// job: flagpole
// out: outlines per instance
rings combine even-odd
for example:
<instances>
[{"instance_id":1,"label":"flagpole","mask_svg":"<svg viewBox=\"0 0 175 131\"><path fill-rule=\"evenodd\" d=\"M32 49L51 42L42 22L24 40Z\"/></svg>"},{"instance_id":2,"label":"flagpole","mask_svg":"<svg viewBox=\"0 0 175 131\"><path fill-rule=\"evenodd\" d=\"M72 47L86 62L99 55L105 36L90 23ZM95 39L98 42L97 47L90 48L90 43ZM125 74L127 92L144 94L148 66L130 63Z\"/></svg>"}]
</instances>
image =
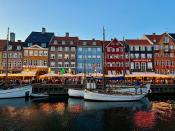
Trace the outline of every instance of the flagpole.
<instances>
[{"instance_id":1,"label":"flagpole","mask_svg":"<svg viewBox=\"0 0 175 131\"><path fill-rule=\"evenodd\" d=\"M105 76L105 59L106 61L105 54L105 29L103 25L103 37L102 50L102 62L103 76L103 88L104 90L106 85Z\"/></svg>"}]
</instances>

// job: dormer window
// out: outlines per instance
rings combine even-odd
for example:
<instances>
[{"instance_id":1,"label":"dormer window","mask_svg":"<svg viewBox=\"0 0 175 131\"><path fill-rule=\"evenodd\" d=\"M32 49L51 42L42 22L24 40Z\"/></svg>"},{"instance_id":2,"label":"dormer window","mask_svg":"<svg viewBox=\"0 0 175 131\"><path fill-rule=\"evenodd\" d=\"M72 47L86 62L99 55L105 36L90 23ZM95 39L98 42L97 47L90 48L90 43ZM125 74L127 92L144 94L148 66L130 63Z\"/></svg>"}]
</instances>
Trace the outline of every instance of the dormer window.
<instances>
[{"instance_id":1,"label":"dormer window","mask_svg":"<svg viewBox=\"0 0 175 131\"><path fill-rule=\"evenodd\" d=\"M93 45L96 45L96 42L94 40Z\"/></svg>"},{"instance_id":2,"label":"dormer window","mask_svg":"<svg viewBox=\"0 0 175 131\"><path fill-rule=\"evenodd\" d=\"M17 50L21 50L21 46L17 46Z\"/></svg>"},{"instance_id":3,"label":"dormer window","mask_svg":"<svg viewBox=\"0 0 175 131\"><path fill-rule=\"evenodd\" d=\"M62 45L65 45L67 43L64 41L62 41Z\"/></svg>"},{"instance_id":4,"label":"dormer window","mask_svg":"<svg viewBox=\"0 0 175 131\"><path fill-rule=\"evenodd\" d=\"M169 37L165 36L167 37L164 37L164 43L169 43Z\"/></svg>"},{"instance_id":5,"label":"dormer window","mask_svg":"<svg viewBox=\"0 0 175 131\"><path fill-rule=\"evenodd\" d=\"M32 45L32 43L28 43L28 47L31 47Z\"/></svg>"},{"instance_id":6,"label":"dormer window","mask_svg":"<svg viewBox=\"0 0 175 131\"><path fill-rule=\"evenodd\" d=\"M41 47L45 48L46 47L46 43L42 43L41 46Z\"/></svg>"},{"instance_id":7,"label":"dormer window","mask_svg":"<svg viewBox=\"0 0 175 131\"><path fill-rule=\"evenodd\" d=\"M87 45L87 42L85 41L83 41L83 45Z\"/></svg>"},{"instance_id":8,"label":"dormer window","mask_svg":"<svg viewBox=\"0 0 175 131\"><path fill-rule=\"evenodd\" d=\"M8 50L12 50L12 45L8 45Z\"/></svg>"},{"instance_id":9,"label":"dormer window","mask_svg":"<svg viewBox=\"0 0 175 131\"><path fill-rule=\"evenodd\" d=\"M54 44L57 45L58 43L58 41L56 40L54 40Z\"/></svg>"},{"instance_id":10,"label":"dormer window","mask_svg":"<svg viewBox=\"0 0 175 131\"><path fill-rule=\"evenodd\" d=\"M153 42L156 43L156 39L154 39Z\"/></svg>"}]
</instances>

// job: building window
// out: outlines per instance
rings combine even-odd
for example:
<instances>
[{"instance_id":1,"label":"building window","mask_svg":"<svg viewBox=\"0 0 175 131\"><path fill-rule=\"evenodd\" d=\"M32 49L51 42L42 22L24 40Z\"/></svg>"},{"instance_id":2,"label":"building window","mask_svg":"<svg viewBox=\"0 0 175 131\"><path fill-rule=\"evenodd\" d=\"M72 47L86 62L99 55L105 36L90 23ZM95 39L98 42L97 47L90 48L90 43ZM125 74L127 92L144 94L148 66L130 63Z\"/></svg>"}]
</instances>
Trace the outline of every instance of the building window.
<instances>
[{"instance_id":1,"label":"building window","mask_svg":"<svg viewBox=\"0 0 175 131\"><path fill-rule=\"evenodd\" d=\"M141 51L145 51L145 46L141 46Z\"/></svg>"},{"instance_id":2,"label":"building window","mask_svg":"<svg viewBox=\"0 0 175 131\"><path fill-rule=\"evenodd\" d=\"M65 62L64 67L69 67L69 62Z\"/></svg>"},{"instance_id":3,"label":"building window","mask_svg":"<svg viewBox=\"0 0 175 131\"><path fill-rule=\"evenodd\" d=\"M50 54L50 58L53 59L55 59L55 54Z\"/></svg>"},{"instance_id":4,"label":"building window","mask_svg":"<svg viewBox=\"0 0 175 131\"><path fill-rule=\"evenodd\" d=\"M78 51L82 52L82 48L78 48Z\"/></svg>"},{"instance_id":5,"label":"building window","mask_svg":"<svg viewBox=\"0 0 175 131\"><path fill-rule=\"evenodd\" d=\"M152 54L147 54L147 58L152 58Z\"/></svg>"},{"instance_id":6,"label":"building window","mask_svg":"<svg viewBox=\"0 0 175 131\"><path fill-rule=\"evenodd\" d=\"M141 58L145 58L145 54L141 54Z\"/></svg>"},{"instance_id":7,"label":"building window","mask_svg":"<svg viewBox=\"0 0 175 131\"><path fill-rule=\"evenodd\" d=\"M64 58L67 59L69 59L69 54L65 54Z\"/></svg>"},{"instance_id":8,"label":"building window","mask_svg":"<svg viewBox=\"0 0 175 131\"><path fill-rule=\"evenodd\" d=\"M130 51L134 51L134 46L130 46Z\"/></svg>"},{"instance_id":9,"label":"building window","mask_svg":"<svg viewBox=\"0 0 175 131\"><path fill-rule=\"evenodd\" d=\"M110 52L110 47L107 47L107 52Z\"/></svg>"},{"instance_id":10,"label":"building window","mask_svg":"<svg viewBox=\"0 0 175 131\"><path fill-rule=\"evenodd\" d=\"M154 50L159 50L159 45L154 45ZM147 49L148 51L148 48Z\"/></svg>"},{"instance_id":11,"label":"building window","mask_svg":"<svg viewBox=\"0 0 175 131\"><path fill-rule=\"evenodd\" d=\"M39 56L43 56L43 51L39 51Z\"/></svg>"},{"instance_id":12,"label":"building window","mask_svg":"<svg viewBox=\"0 0 175 131\"><path fill-rule=\"evenodd\" d=\"M135 65L135 69L140 69L140 63L136 62Z\"/></svg>"},{"instance_id":13,"label":"building window","mask_svg":"<svg viewBox=\"0 0 175 131\"><path fill-rule=\"evenodd\" d=\"M48 51L44 51L44 56L48 56Z\"/></svg>"},{"instance_id":14,"label":"building window","mask_svg":"<svg viewBox=\"0 0 175 131\"><path fill-rule=\"evenodd\" d=\"M58 62L58 67L62 67L62 62Z\"/></svg>"},{"instance_id":15,"label":"building window","mask_svg":"<svg viewBox=\"0 0 175 131\"><path fill-rule=\"evenodd\" d=\"M69 50L69 47L65 47L64 50L66 52L70 51Z\"/></svg>"},{"instance_id":16,"label":"building window","mask_svg":"<svg viewBox=\"0 0 175 131\"><path fill-rule=\"evenodd\" d=\"M58 47L58 51L62 51L62 47Z\"/></svg>"},{"instance_id":17,"label":"building window","mask_svg":"<svg viewBox=\"0 0 175 131\"><path fill-rule=\"evenodd\" d=\"M14 53L14 58L18 58L17 53Z\"/></svg>"},{"instance_id":18,"label":"building window","mask_svg":"<svg viewBox=\"0 0 175 131\"><path fill-rule=\"evenodd\" d=\"M115 48L112 48L112 52L115 52Z\"/></svg>"},{"instance_id":19,"label":"building window","mask_svg":"<svg viewBox=\"0 0 175 131\"><path fill-rule=\"evenodd\" d=\"M47 60L44 60L44 66L47 66Z\"/></svg>"},{"instance_id":20,"label":"building window","mask_svg":"<svg viewBox=\"0 0 175 131\"><path fill-rule=\"evenodd\" d=\"M173 45L170 45L170 48L171 50L175 48L174 47Z\"/></svg>"},{"instance_id":21,"label":"building window","mask_svg":"<svg viewBox=\"0 0 175 131\"><path fill-rule=\"evenodd\" d=\"M152 51L152 47L150 46L145 47L147 48L147 51Z\"/></svg>"},{"instance_id":22,"label":"building window","mask_svg":"<svg viewBox=\"0 0 175 131\"><path fill-rule=\"evenodd\" d=\"M21 46L18 45L17 48L17 50L21 50Z\"/></svg>"},{"instance_id":23,"label":"building window","mask_svg":"<svg viewBox=\"0 0 175 131\"><path fill-rule=\"evenodd\" d=\"M32 45L32 43L28 43L28 47L31 47Z\"/></svg>"},{"instance_id":24,"label":"building window","mask_svg":"<svg viewBox=\"0 0 175 131\"><path fill-rule=\"evenodd\" d=\"M28 56L28 50L24 50L24 56Z\"/></svg>"},{"instance_id":25,"label":"building window","mask_svg":"<svg viewBox=\"0 0 175 131\"><path fill-rule=\"evenodd\" d=\"M46 47L46 43L41 43L41 47L45 48Z\"/></svg>"},{"instance_id":26,"label":"building window","mask_svg":"<svg viewBox=\"0 0 175 131\"><path fill-rule=\"evenodd\" d=\"M75 59L75 54L71 54L71 59Z\"/></svg>"},{"instance_id":27,"label":"building window","mask_svg":"<svg viewBox=\"0 0 175 131\"><path fill-rule=\"evenodd\" d=\"M99 55L97 55L97 58L100 59L102 57Z\"/></svg>"},{"instance_id":28,"label":"building window","mask_svg":"<svg viewBox=\"0 0 175 131\"><path fill-rule=\"evenodd\" d=\"M37 60L34 60L34 66L37 66Z\"/></svg>"},{"instance_id":29,"label":"building window","mask_svg":"<svg viewBox=\"0 0 175 131\"><path fill-rule=\"evenodd\" d=\"M71 67L75 67L75 62L71 62Z\"/></svg>"},{"instance_id":30,"label":"building window","mask_svg":"<svg viewBox=\"0 0 175 131\"><path fill-rule=\"evenodd\" d=\"M12 45L8 45L8 50L12 50Z\"/></svg>"},{"instance_id":31,"label":"building window","mask_svg":"<svg viewBox=\"0 0 175 131\"><path fill-rule=\"evenodd\" d=\"M50 51L55 51L55 46L51 46Z\"/></svg>"},{"instance_id":32,"label":"building window","mask_svg":"<svg viewBox=\"0 0 175 131\"><path fill-rule=\"evenodd\" d=\"M169 37L165 36L167 37L164 37L164 43L169 43Z\"/></svg>"},{"instance_id":33,"label":"building window","mask_svg":"<svg viewBox=\"0 0 175 131\"><path fill-rule=\"evenodd\" d=\"M58 54L58 59L62 59L62 54Z\"/></svg>"},{"instance_id":34,"label":"building window","mask_svg":"<svg viewBox=\"0 0 175 131\"><path fill-rule=\"evenodd\" d=\"M53 67L55 66L55 62L53 60L51 63L50 61L50 66Z\"/></svg>"},{"instance_id":35,"label":"building window","mask_svg":"<svg viewBox=\"0 0 175 131\"><path fill-rule=\"evenodd\" d=\"M33 50L29 50L29 56L33 56Z\"/></svg>"},{"instance_id":36,"label":"building window","mask_svg":"<svg viewBox=\"0 0 175 131\"><path fill-rule=\"evenodd\" d=\"M70 45L73 45L75 43L72 41L70 41Z\"/></svg>"},{"instance_id":37,"label":"building window","mask_svg":"<svg viewBox=\"0 0 175 131\"><path fill-rule=\"evenodd\" d=\"M170 57L173 58L174 57L174 53L170 53Z\"/></svg>"},{"instance_id":38,"label":"building window","mask_svg":"<svg viewBox=\"0 0 175 131\"><path fill-rule=\"evenodd\" d=\"M139 58L139 54L137 52L135 55L135 58Z\"/></svg>"},{"instance_id":39,"label":"building window","mask_svg":"<svg viewBox=\"0 0 175 131\"><path fill-rule=\"evenodd\" d=\"M97 48L97 52L101 52L103 50L101 48Z\"/></svg>"},{"instance_id":40,"label":"building window","mask_svg":"<svg viewBox=\"0 0 175 131\"><path fill-rule=\"evenodd\" d=\"M75 52L73 51L75 51L75 47L71 47L71 51Z\"/></svg>"},{"instance_id":41,"label":"building window","mask_svg":"<svg viewBox=\"0 0 175 131\"><path fill-rule=\"evenodd\" d=\"M91 48L88 48L88 51L91 52Z\"/></svg>"},{"instance_id":42,"label":"building window","mask_svg":"<svg viewBox=\"0 0 175 131\"><path fill-rule=\"evenodd\" d=\"M93 45L96 45L96 42L94 40Z\"/></svg>"},{"instance_id":43,"label":"building window","mask_svg":"<svg viewBox=\"0 0 175 131\"><path fill-rule=\"evenodd\" d=\"M139 46L135 46L135 51L139 51Z\"/></svg>"},{"instance_id":44,"label":"building window","mask_svg":"<svg viewBox=\"0 0 175 131\"><path fill-rule=\"evenodd\" d=\"M85 41L83 41L83 45L87 45L87 42Z\"/></svg>"},{"instance_id":45,"label":"building window","mask_svg":"<svg viewBox=\"0 0 175 131\"><path fill-rule=\"evenodd\" d=\"M24 59L24 63L22 63L26 66L27 65L27 61L28 60Z\"/></svg>"},{"instance_id":46,"label":"building window","mask_svg":"<svg viewBox=\"0 0 175 131\"><path fill-rule=\"evenodd\" d=\"M116 48L116 52L119 52L119 48Z\"/></svg>"},{"instance_id":47,"label":"building window","mask_svg":"<svg viewBox=\"0 0 175 131\"><path fill-rule=\"evenodd\" d=\"M38 56L38 51L36 49L34 52L34 56Z\"/></svg>"},{"instance_id":48,"label":"building window","mask_svg":"<svg viewBox=\"0 0 175 131\"><path fill-rule=\"evenodd\" d=\"M57 45L58 43L58 41L56 40L54 40L54 44Z\"/></svg>"},{"instance_id":49,"label":"building window","mask_svg":"<svg viewBox=\"0 0 175 131\"><path fill-rule=\"evenodd\" d=\"M67 43L64 41L62 41L62 45L65 45Z\"/></svg>"}]
</instances>

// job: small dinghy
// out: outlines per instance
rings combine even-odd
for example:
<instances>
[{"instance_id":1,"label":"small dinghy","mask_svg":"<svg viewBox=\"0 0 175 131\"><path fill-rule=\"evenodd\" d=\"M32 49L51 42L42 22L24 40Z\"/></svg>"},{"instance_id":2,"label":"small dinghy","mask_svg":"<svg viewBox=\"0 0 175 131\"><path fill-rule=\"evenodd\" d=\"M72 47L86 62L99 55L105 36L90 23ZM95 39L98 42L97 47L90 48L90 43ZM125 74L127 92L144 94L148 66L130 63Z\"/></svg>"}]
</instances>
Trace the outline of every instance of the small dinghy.
<instances>
[{"instance_id":1,"label":"small dinghy","mask_svg":"<svg viewBox=\"0 0 175 131\"><path fill-rule=\"evenodd\" d=\"M38 98L41 97L49 97L49 95L45 93L32 93L31 96L32 97Z\"/></svg>"}]
</instances>

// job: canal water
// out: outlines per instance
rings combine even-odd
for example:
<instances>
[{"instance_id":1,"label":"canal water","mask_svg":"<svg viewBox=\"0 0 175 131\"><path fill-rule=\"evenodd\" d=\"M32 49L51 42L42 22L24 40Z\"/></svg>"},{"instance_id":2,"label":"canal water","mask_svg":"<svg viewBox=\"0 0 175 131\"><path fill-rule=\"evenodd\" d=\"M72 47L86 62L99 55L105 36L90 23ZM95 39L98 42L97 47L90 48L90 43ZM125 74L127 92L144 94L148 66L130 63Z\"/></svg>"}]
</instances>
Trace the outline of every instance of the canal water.
<instances>
[{"instance_id":1,"label":"canal water","mask_svg":"<svg viewBox=\"0 0 175 131\"><path fill-rule=\"evenodd\" d=\"M136 102L93 102L85 101L82 99L76 99L64 97L51 97L53 98L23 99L25 98L12 99L8 99L0 100L0 131L60 131L64 130L77 131L123 131L135 131L150 130L157 131L155 130L164 131L171 131L175 130L175 101L173 97L169 98L167 97L162 99L156 98L145 98L140 101Z\"/></svg>"}]
</instances>

